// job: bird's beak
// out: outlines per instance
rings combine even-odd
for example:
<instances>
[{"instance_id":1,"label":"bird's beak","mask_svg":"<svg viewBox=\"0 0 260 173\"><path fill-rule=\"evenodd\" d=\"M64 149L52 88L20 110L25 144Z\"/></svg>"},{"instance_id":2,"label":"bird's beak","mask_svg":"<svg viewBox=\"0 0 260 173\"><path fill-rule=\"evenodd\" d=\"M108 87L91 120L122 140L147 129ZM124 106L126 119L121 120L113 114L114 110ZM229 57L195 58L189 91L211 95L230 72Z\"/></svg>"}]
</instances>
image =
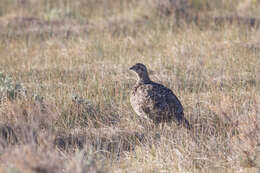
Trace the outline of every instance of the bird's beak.
<instances>
[{"instance_id":1,"label":"bird's beak","mask_svg":"<svg viewBox=\"0 0 260 173\"><path fill-rule=\"evenodd\" d=\"M134 66L133 65L130 69L129 67L129 70L134 70Z\"/></svg>"}]
</instances>

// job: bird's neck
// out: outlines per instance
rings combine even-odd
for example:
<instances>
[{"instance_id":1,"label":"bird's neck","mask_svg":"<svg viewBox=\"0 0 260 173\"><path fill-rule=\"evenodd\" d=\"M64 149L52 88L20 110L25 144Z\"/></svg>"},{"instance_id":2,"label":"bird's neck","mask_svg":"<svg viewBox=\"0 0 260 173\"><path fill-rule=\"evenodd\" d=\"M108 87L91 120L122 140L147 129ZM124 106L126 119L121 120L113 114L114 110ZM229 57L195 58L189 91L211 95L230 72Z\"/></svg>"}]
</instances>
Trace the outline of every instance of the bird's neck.
<instances>
[{"instance_id":1,"label":"bird's neck","mask_svg":"<svg viewBox=\"0 0 260 173\"><path fill-rule=\"evenodd\" d=\"M138 79L137 83L140 84L150 83L151 81L148 74L146 73L141 73L143 74L138 74Z\"/></svg>"}]
</instances>

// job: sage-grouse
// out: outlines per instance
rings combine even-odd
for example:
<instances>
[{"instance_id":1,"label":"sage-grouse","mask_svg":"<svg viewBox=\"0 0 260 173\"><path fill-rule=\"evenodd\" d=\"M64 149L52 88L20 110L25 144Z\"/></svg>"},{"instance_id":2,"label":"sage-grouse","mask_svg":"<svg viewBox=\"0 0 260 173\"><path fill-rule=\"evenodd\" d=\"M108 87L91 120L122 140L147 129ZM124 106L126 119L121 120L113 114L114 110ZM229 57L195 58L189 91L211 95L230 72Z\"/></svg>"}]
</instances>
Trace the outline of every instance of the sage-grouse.
<instances>
[{"instance_id":1,"label":"sage-grouse","mask_svg":"<svg viewBox=\"0 0 260 173\"><path fill-rule=\"evenodd\" d=\"M179 125L182 125L188 129L191 129L191 126L188 121L184 116L183 107L181 103L172 91L168 88L160 84L154 82L150 80L145 64L138 63L133 66L129 69L136 72L138 79L130 95L130 101L132 106L134 110L139 116L152 119L155 124L164 123L174 121Z\"/></svg>"}]
</instances>

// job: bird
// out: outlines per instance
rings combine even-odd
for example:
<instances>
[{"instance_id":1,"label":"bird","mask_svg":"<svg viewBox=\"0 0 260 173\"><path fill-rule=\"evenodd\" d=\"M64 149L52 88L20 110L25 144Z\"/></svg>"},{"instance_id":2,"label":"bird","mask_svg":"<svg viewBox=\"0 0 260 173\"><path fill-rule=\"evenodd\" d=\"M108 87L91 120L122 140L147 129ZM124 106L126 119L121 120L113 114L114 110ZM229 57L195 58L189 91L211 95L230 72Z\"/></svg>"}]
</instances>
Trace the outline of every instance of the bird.
<instances>
[{"instance_id":1,"label":"bird","mask_svg":"<svg viewBox=\"0 0 260 173\"><path fill-rule=\"evenodd\" d=\"M130 102L133 109L137 115L146 119L151 119L157 126L161 123L165 124L165 123L174 121L179 125L183 125L187 129L191 131L192 127L188 120L184 116L184 110L182 105L180 101L174 93L168 88L161 84L151 81L147 69L145 65L141 63L137 63L131 67L130 70L135 72L137 76L137 80L135 84L130 93Z\"/></svg>"}]
</instances>

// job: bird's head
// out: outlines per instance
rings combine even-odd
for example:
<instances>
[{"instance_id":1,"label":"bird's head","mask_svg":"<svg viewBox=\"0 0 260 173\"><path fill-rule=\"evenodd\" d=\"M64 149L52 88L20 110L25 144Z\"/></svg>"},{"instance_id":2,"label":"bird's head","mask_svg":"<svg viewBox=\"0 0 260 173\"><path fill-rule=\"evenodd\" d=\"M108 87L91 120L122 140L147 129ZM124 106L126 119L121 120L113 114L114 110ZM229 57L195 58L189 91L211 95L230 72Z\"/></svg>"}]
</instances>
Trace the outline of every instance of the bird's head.
<instances>
[{"instance_id":1,"label":"bird's head","mask_svg":"<svg viewBox=\"0 0 260 173\"><path fill-rule=\"evenodd\" d=\"M138 63L134 65L129 69L134 71L138 74L143 73L147 73L147 69L145 65L140 63Z\"/></svg>"},{"instance_id":2,"label":"bird's head","mask_svg":"<svg viewBox=\"0 0 260 173\"><path fill-rule=\"evenodd\" d=\"M139 81L142 82L146 82L150 81L148 74L147 69L145 65L141 63L138 63L134 65L129 69L132 70L137 73L138 78L139 76Z\"/></svg>"}]
</instances>

